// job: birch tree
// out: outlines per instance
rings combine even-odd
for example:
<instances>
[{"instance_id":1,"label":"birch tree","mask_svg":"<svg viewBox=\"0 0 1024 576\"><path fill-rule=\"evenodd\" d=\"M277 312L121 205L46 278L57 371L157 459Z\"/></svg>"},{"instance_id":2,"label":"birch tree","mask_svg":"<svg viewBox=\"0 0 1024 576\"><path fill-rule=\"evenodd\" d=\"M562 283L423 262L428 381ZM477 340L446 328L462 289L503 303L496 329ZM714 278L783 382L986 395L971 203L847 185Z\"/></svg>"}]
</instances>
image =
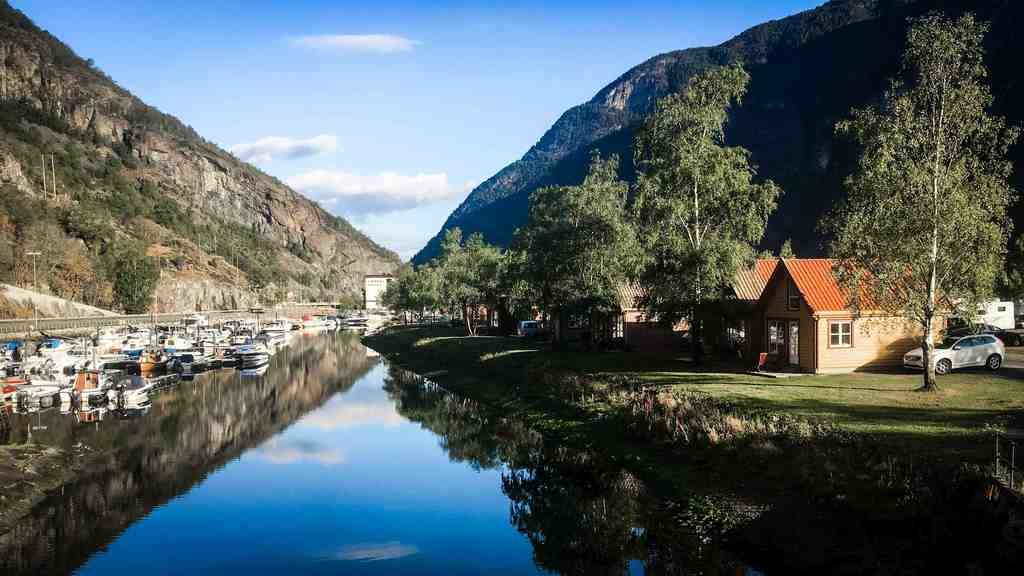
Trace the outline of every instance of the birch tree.
<instances>
[{"instance_id":1,"label":"birch tree","mask_svg":"<svg viewBox=\"0 0 1024 576\"><path fill-rule=\"evenodd\" d=\"M839 259L839 273L856 306L862 307L863 297L870 295L873 305L912 319L921 330L924 366L923 390L936 390L934 336L937 321L943 314L956 313L973 316L978 304L988 298L1001 271L1011 226L1006 210L1015 195L1008 182L1012 167L1006 155L1019 133L990 111L992 99L986 79L983 42L988 26L968 14L954 21L934 12L914 21L908 33L901 77L893 81L879 105L853 111L851 117L837 125L837 133L850 137L862 150L857 168L847 182L848 198L831 217L833 255Z\"/></svg>"},{"instance_id":2,"label":"birch tree","mask_svg":"<svg viewBox=\"0 0 1024 576\"><path fill-rule=\"evenodd\" d=\"M702 350L697 310L707 297L717 297L725 286L730 284L738 267L753 258L753 246L761 241L769 215L774 211L781 190L771 181L755 182L756 171L745 148L725 145L725 128L730 108L741 101L750 77L740 64L711 69L691 78L682 92L662 98L636 137L636 161L639 171L634 211L646 257L642 278L648 308L666 322L688 317L691 321L695 358L699 360Z\"/></svg>"}]
</instances>

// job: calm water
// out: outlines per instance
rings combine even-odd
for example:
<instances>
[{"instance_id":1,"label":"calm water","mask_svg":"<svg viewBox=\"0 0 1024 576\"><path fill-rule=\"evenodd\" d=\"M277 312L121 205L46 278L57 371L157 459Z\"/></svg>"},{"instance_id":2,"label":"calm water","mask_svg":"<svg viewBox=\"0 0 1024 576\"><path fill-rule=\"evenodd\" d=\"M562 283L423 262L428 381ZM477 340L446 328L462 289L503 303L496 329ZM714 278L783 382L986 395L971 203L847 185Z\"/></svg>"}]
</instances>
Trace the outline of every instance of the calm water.
<instances>
[{"instance_id":1,"label":"calm water","mask_svg":"<svg viewBox=\"0 0 1024 576\"><path fill-rule=\"evenodd\" d=\"M106 452L112 454L0 538L0 567L4 573L151 574L498 574L577 573L593 574L735 572L736 566L680 526L677 509L650 496L638 480L592 455L551 446L519 424L392 367L347 334L305 337L274 357L270 369L261 376L221 370L157 393L148 413L116 417L108 413L97 423L54 412L18 417L14 442L33 441L61 446L75 454Z\"/></svg>"}]
</instances>

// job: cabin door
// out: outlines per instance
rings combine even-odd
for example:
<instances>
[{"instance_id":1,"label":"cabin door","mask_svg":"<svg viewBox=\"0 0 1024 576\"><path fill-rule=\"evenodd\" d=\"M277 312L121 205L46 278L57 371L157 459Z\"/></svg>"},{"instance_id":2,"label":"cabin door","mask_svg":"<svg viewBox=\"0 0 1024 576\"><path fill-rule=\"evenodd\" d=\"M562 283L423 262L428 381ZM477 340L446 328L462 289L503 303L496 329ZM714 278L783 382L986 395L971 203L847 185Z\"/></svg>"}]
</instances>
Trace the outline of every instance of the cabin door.
<instances>
[{"instance_id":1,"label":"cabin door","mask_svg":"<svg viewBox=\"0 0 1024 576\"><path fill-rule=\"evenodd\" d=\"M799 365L799 321L789 321L788 356L788 360L790 365Z\"/></svg>"}]
</instances>

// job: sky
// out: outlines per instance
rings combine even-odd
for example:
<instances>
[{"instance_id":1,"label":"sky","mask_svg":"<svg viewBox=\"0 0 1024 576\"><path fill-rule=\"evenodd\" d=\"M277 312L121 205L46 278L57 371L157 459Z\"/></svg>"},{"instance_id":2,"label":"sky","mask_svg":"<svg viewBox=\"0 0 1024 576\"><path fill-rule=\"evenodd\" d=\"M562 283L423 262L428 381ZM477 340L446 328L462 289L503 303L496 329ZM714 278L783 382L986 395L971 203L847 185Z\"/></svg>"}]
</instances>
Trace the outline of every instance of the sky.
<instances>
[{"instance_id":1,"label":"sky","mask_svg":"<svg viewBox=\"0 0 1024 576\"><path fill-rule=\"evenodd\" d=\"M217 0L157 0L68 2L64 0L11 0L12 4L149 104L180 118L206 138L292 186L407 259L423 246L474 186L524 154L565 110L588 99L628 69L661 52L717 44L754 25L814 7L822 0L734 0L506 2L387 2Z\"/></svg>"}]
</instances>

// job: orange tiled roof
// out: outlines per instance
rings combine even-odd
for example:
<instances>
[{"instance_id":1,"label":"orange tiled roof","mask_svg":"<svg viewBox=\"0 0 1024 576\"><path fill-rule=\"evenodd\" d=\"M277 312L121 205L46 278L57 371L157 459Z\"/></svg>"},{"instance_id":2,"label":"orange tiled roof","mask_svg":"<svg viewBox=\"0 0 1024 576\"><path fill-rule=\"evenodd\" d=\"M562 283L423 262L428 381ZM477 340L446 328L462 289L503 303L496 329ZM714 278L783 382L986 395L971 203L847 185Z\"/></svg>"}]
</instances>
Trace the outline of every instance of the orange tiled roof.
<instances>
[{"instance_id":1,"label":"orange tiled roof","mask_svg":"<svg viewBox=\"0 0 1024 576\"><path fill-rule=\"evenodd\" d=\"M778 266L779 259L757 259L753 267L737 270L733 283L733 288L737 298L741 300L758 300Z\"/></svg>"},{"instance_id":2,"label":"orange tiled roof","mask_svg":"<svg viewBox=\"0 0 1024 576\"><path fill-rule=\"evenodd\" d=\"M835 261L830 259L784 259L783 264L798 289L812 312L843 311L850 309L849 299L840 285L834 273L833 265Z\"/></svg>"}]
</instances>

